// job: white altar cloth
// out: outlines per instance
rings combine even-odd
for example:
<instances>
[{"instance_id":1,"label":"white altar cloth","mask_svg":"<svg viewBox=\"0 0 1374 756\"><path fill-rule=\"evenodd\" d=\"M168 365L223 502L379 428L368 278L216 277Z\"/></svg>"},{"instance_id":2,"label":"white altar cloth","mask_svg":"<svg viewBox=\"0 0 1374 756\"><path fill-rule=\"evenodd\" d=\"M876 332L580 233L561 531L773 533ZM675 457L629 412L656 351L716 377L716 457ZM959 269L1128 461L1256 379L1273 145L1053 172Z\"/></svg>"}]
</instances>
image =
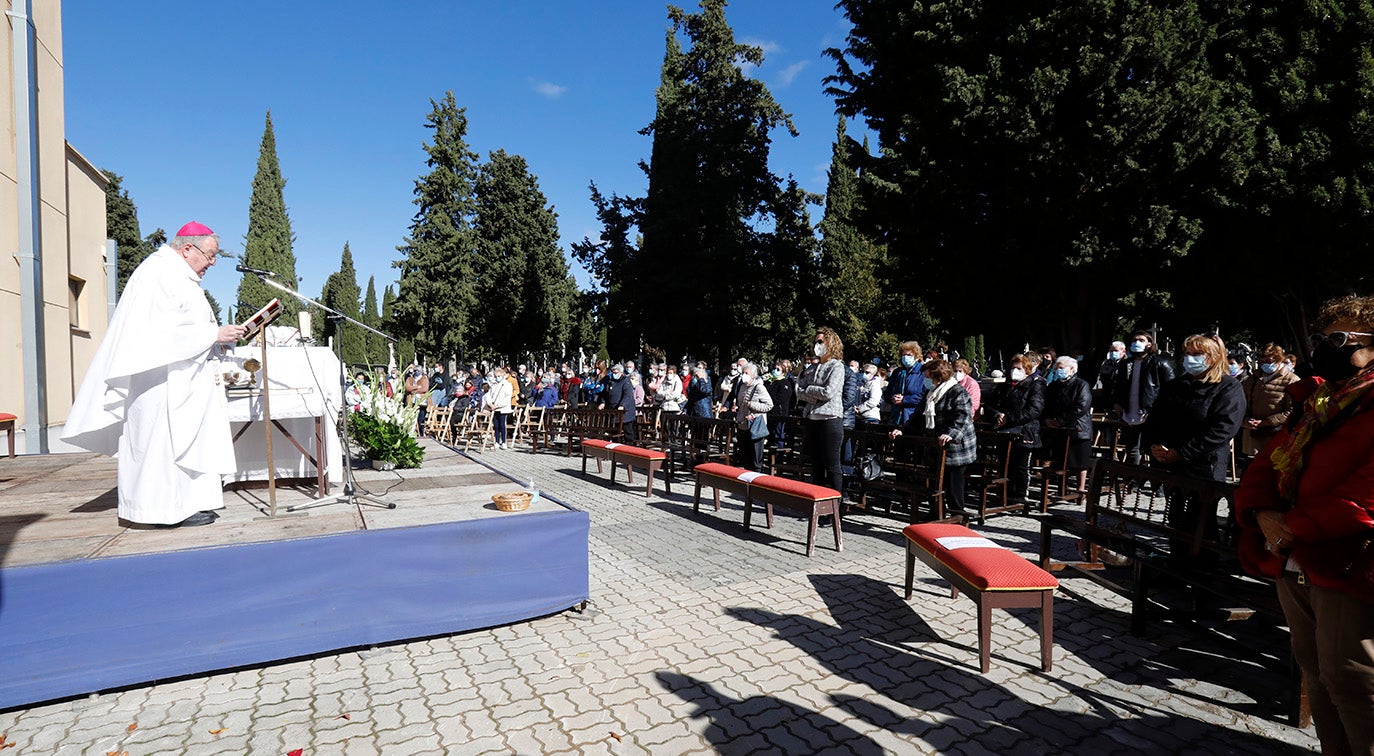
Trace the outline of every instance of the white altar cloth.
<instances>
[{"instance_id":1,"label":"white altar cloth","mask_svg":"<svg viewBox=\"0 0 1374 756\"><path fill-rule=\"evenodd\" d=\"M327 451L325 456L328 478L331 483L341 483L343 471L342 452L336 421L342 405L339 383L339 362L333 353L325 347L267 347L267 375L269 382L271 417L285 427L301 446L316 455L315 418L322 417ZM262 423L256 423L242 434L235 443L238 471L224 477L225 481L267 480L266 441ZM318 475L313 465L278 428L273 427L273 458L276 478L314 478ZM237 434L249 420L262 420L262 395L236 396L231 394L227 403L232 434ZM240 365L249 357L261 360L261 346L237 346L232 352L232 360Z\"/></svg>"}]
</instances>

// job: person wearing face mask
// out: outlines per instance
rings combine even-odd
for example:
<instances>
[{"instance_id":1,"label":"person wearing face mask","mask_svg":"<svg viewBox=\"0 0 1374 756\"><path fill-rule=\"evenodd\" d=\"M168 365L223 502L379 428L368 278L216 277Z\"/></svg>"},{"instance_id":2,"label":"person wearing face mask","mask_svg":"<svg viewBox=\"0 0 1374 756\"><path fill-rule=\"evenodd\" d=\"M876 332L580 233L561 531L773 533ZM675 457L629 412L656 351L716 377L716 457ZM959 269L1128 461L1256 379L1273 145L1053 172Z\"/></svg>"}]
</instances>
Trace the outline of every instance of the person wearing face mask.
<instances>
[{"instance_id":1,"label":"person wearing face mask","mask_svg":"<svg viewBox=\"0 0 1374 756\"><path fill-rule=\"evenodd\" d=\"M1315 320L1319 328L1309 364L1314 376L1289 385L1294 412L1247 469L1235 497L1237 520L1242 530L1238 551L1243 564L1250 573L1274 578L1289 629L1293 654L1302 670L1317 735L1324 753L1370 753L1374 748L1374 457L1369 450L1374 447L1374 296L1344 298L1324 303Z\"/></svg>"},{"instance_id":2,"label":"person wearing face mask","mask_svg":"<svg viewBox=\"0 0 1374 756\"><path fill-rule=\"evenodd\" d=\"M1044 415L1047 442L1052 461L1056 469L1063 469L1077 476L1079 492L1087 489L1087 471L1091 464L1092 425L1091 408L1091 389L1085 381L1077 375L1078 365L1076 360L1068 356L1057 358L1054 370L1054 380L1046 392Z\"/></svg>"},{"instance_id":3,"label":"person wearing face mask","mask_svg":"<svg viewBox=\"0 0 1374 756\"><path fill-rule=\"evenodd\" d=\"M784 448L786 444L786 432L787 424L796 407L796 380L791 374L791 361L786 359L780 359L775 364L768 378L767 387L774 406L769 412L770 437L775 448Z\"/></svg>"},{"instance_id":4,"label":"person wearing face mask","mask_svg":"<svg viewBox=\"0 0 1374 756\"><path fill-rule=\"evenodd\" d=\"M1104 412L1109 412L1112 408L1112 404L1109 390L1112 384L1115 371L1125 362L1127 349L1123 341L1112 341L1104 359L1098 369L1098 373L1093 386L1093 404L1095 409Z\"/></svg>"},{"instance_id":5,"label":"person wearing face mask","mask_svg":"<svg viewBox=\"0 0 1374 756\"><path fill-rule=\"evenodd\" d=\"M497 366L492 372L488 389L483 398L483 406L492 413L492 426L496 449L507 449L507 420L513 412L512 399L514 391L503 368Z\"/></svg>"},{"instance_id":6,"label":"person wearing face mask","mask_svg":"<svg viewBox=\"0 0 1374 756\"><path fill-rule=\"evenodd\" d=\"M679 414L682 409L682 405L686 400L683 383L678 375L676 366L667 366L665 374L659 382L655 395L655 400L663 413L673 415Z\"/></svg>"},{"instance_id":7,"label":"person wearing face mask","mask_svg":"<svg viewBox=\"0 0 1374 756\"><path fill-rule=\"evenodd\" d=\"M700 417L712 417L711 407L712 385L704 362L698 362L693 369L692 376L687 387L687 414Z\"/></svg>"},{"instance_id":8,"label":"person wearing face mask","mask_svg":"<svg viewBox=\"0 0 1374 756\"><path fill-rule=\"evenodd\" d=\"M635 425L636 409L634 387L622 364L616 363L611 369L609 379L605 381L601 401L598 408L604 410L609 408L621 412L621 425L624 443L634 444L637 440Z\"/></svg>"},{"instance_id":9,"label":"person wearing face mask","mask_svg":"<svg viewBox=\"0 0 1374 756\"><path fill-rule=\"evenodd\" d=\"M843 493L843 474L841 463L843 439L842 396L845 378L845 366L843 362L843 344L838 335L828 327L818 329L813 340L812 353L816 361L806 367L797 383L799 400L802 406L805 451L811 462L811 482Z\"/></svg>"},{"instance_id":10,"label":"person wearing face mask","mask_svg":"<svg viewBox=\"0 0 1374 756\"><path fill-rule=\"evenodd\" d=\"M1046 383L1042 377L1033 374L1031 369L1039 361L1035 356L1019 354L1012 356L1010 376L990 402L993 413L995 429L1019 437L1010 454L1009 477L1010 496L1013 501L1027 502L1030 477L1030 462L1035 450L1041 447L1041 419L1045 404Z\"/></svg>"},{"instance_id":11,"label":"person wearing face mask","mask_svg":"<svg viewBox=\"0 0 1374 756\"><path fill-rule=\"evenodd\" d=\"M1120 443L1130 464L1140 464L1142 458L1141 431L1163 386L1175 378L1172 364L1158 355L1154 338L1149 332L1138 330L1133 333L1127 347L1129 358L1114 370L1110 393L1113 404L1113 415L1124 424L1121 432ZM1218 367L1223 375L1226 369L1222 365Z\"/></svg>"},{"instance_id":12,"label":"person wearing face mask","mask_svg":"<svg viewBox=\"0 0 1374 756\"><path fill-rule=\"evenodd\" d=\"M1239 451L1244 459L1253 458L1278 432L1290 415L1293 405L1286 389L1299 379L1285 362L1285 350L1271 342L1261 350L1259 368L1243 382L1247 406Z\"/></svg>"},{"instance_id":13,"label":"person wearing face mask","mask_svg":"<svg viewBox=\"0 0 1374 756\"><path fill-rule=\"evenodd\" d=\"M967 520L965 482L965 468L977 459L976 431L973 424L971 401L967 393L955 378L953 365L943 359L935 359L925 364L923 370L926 392L921 412L911 416L906 425L891 432L891 437L897 438L908 432L936 437L941 446L945 447L945 514L948 519Z\"/></svg>"},{"instance_id":14,"label":"person wearing face mask","mask_svg":"<svg viewBox=\"0 0 1374 756\"><path fill-rule=\"evenodd\" d=\"M756 471L761 469L764 441L768 437L766 415L773 406L772 398L762 380L758 376L758 367L752 363L746 363L736 381L736 403L735 416L738 438L737 447L740 465L746 469ZM754 421L761 416L766 419L758 422ZM755 434L755 428L761 428L762 432Z\"/></svg>"},{"instance_id":15,"label":"person wearing face mask","mask_svg":"<svg viewBox=\"0 0 1374 756\"><path fill-rule=\"evenodd\" d=\"M853 410L856 421L856 427L868 424L877 424L880 419L880 407L882 403L882 383L878 377L878 366L872 362L863 366L862 383L859 392L859 399Z\"/></svg>"},{"instance_id":16,"label":"person wearing face mask","mask_svg":"<svg viewBox=\"0 0 1374 756\"><path fill-rule=\"evenodd\" d=\"M921 346L915 341L907 341L900 345L900 365L891 375L884 392L884 400L890 408L890 416L893 423L899 427L905 424L921 405L924 395L924 377L921 371L923 354Z\"/></svg>"},{"instance_id":17,"label":"person wearing face mask","mask_svg":"<svg viewBox=\"0 0 1374 756\"><path fill-rule=\"evenodd\" d=\"M972 370L971 363L966 359L961 358L953 361L955 371L955 377L970 396L974 418L978 418L982 400L981 395L981 388L977 380L971 376Z\"/></svg>"},{"instance_id":18,"label":"person wearing face mask","mask_svg":"<svg viewBox=\"0 0 1374 756\"><path fill-rule=\"evenodd\" d=\"M1144 438L1154 464L1195 477L1222 481L1226 479L1230 443L1239 431L1245 412L1245 397L1241 384L1230 377L1227 371L1227 353L1223 341L1215 335L1192 335L1183 344L1183 375L1166 384L1160 391L1145 425Z\"/></svg>"},{"instance_id":19,"label":"person wearing face mask","mask_svg":"<svg viewBox=\"0 0 1374 756\"><path fill-rule=\"evenodd\" d=\"M562 368L562 374L559 381L559 392L560 398L568 407L573 409L577 408L580 402L581 386L581 380L573 370L571 366L565 363Z\"/></svg>"}]
</instances>

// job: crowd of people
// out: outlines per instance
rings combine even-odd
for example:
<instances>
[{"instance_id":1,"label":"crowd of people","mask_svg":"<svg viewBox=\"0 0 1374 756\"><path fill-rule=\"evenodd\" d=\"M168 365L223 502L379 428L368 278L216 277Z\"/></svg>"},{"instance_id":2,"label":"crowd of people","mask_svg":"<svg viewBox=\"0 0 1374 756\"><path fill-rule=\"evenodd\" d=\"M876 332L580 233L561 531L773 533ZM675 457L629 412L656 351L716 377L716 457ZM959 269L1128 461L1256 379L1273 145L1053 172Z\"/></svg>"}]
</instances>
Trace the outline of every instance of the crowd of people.
<instances>
[{"instance_id":1,"label":"crowd of people","mask_svg":"<svg viewBox=\"0 0 1374 756\"><path fill-rule=\"evenodd\" d=\"M1229 348L1218 335L1203 333L1184 338L1179 355L1164 355L1151 332L1142 330L1109 345L1101 362L1090 366L1082 355L1058 355L1053 348L1027 349L987 375L941 345L930 352L914 341L903 342L892 361L845 359L844 346L835 330L818 328L804 362L739 359L716 372L700 361L648 364L599 361L582 371L565 362L556 370L469 366L465 375L449 379L443 365L411 367L392 387L425 404L481 407L502 419L523 402L538 406L587 406L621 411L626 441L634 443L636 414L648 411L734 419L738 465L760 470L766 444L787 445L798 423L813 482L844 492L846 476L854 473L845 430L870 426L895 438L911 433L933 437L946 449L946 510L954 518L966 512L965 469L978 458L978 429L1014 435L1009 492L1014 500L1028 501L1032 460L1042 456L1075 476L1080 491L1086 490L1096 419L1114 424L1125 460L1219 482L1240 476L1235 505L1246 539L1240 550L1249 569L1278 580L1280 599L1292 630L1295 656L1304 672L1324 752L1367 752L1374 739L1374 479L1374 333L1374 297L1349 297L1327 303L1318 314L1307 360L1275 342L1254 350ZM497 444L505 445L504 422L497 422Z\"/></svg>"}]
</instances>

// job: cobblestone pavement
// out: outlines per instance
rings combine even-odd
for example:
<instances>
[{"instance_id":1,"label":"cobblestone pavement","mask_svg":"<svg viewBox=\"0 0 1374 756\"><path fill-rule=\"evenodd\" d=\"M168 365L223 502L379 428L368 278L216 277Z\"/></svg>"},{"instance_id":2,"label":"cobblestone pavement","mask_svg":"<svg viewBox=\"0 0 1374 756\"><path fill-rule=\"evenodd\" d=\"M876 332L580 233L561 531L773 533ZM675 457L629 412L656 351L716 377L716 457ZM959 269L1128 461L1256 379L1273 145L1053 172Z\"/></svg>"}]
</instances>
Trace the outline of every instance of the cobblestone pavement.
<instances>
[{"instance_id":1,"label":"cobblestone pavement","mask_svg":"<svg viewBox=\"0 0 1374 756\"><path fill-rule=\"evenodd\" d=\"M974 606L919 563L914 599L902 600L904 561L899 521L866 513L844 518L844 552L822 531L813 558L804 557L804 522L781 514L773 529L742 530L742 504L727 496L722 511L694 513L685 477L668 496L581 473L578 458L498 449L475 457L591 514L591 605L585 613L566 612L511 626L327 655L113 692L0 713L0 729L17 754L129 753L256 754L412 754L959 753L1297 753L1316 748L1315 736L1281 722L1284 676L1260 665L1284 654L1284 637L1257 620L1205 628L1156 622L1144 638L1127 634L1128 603L1082 579L1068 579L1056 598L1054 671L1040 673L1034 610L994 613L992 670L978 673ZM1031 556L1039 534L1028 518L1001 515L982 532Z\"/></svg>"}]
</instances>

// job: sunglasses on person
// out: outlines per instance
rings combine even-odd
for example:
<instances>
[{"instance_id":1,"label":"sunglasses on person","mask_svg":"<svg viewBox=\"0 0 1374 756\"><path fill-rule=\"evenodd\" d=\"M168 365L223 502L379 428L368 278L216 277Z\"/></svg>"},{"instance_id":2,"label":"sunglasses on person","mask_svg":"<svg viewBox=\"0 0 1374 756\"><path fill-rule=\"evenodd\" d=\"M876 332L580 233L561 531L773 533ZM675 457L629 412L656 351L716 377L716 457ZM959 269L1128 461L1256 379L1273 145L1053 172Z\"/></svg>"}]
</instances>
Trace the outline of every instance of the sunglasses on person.
<instances>
[{"instance_id":1,"label":"sunglasses on person","mask_svg":"<svg viewBox=\"0 0 1374 756\"><path fill-rule=\"evenodd\" d=\"M1311 334L1309 337L1309 343L1314 349L1326 343L1335 348L1340 348L1345 346L1351 341L1351 337L1369 337L1374 336L1374 333L1339 331L1335 331L1328 334L1318 333Z\"/></svg>"}]
</instances>

